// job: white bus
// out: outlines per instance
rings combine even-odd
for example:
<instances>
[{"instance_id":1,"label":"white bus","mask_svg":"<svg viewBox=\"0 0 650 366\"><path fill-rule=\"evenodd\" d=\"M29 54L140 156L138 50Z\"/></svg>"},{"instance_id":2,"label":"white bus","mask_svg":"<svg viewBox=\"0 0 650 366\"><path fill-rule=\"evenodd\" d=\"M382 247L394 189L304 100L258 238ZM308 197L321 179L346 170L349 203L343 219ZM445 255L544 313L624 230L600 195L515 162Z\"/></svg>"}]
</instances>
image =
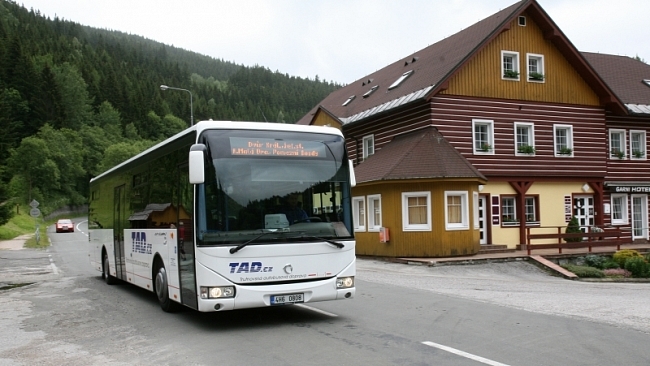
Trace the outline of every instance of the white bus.
<instances>
[{"instance_id":1,"label":"white bus","mask_svg":"<svg viewBox=\"0 0 650 366\"><path fill-rule=\"evenodd\" d=\"M109 285L121 280L154 292L163 310L172 312L182 305L205 312L354 298L355 292L355 245L351 207L351 187L356 183L341 132L335 128L270 123L202 121L90 180L89 215L90 262Z\"/></svg>"}]
</instances>

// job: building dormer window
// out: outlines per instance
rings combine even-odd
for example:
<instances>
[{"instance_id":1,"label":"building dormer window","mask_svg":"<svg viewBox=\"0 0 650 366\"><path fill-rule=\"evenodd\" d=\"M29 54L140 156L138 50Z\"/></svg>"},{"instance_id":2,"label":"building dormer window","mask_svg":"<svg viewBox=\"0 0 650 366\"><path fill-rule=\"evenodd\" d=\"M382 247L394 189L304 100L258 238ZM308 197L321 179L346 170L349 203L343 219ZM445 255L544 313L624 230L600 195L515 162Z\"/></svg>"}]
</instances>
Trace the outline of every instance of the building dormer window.
<instances>
[{"instance_id":1,"label":"building dormer window","mask_svg":"<svg viewBox=\"0 0 650 366\"><path fill-rule=\"evenodd\" d=\"M375 86L374 86L364 94L363 93L363 98L366 98L372 94L378 87L378 85L377 85Z\"/></svg>"},{"instance_id":2,"label":"building dormer window","mask_svg":"<svg viewBox=\"0 0 650 366\"><path fill-rule=\"evenodd\" d=\"M501 75L503 80L508 80L519 81L520 77L519 60L519 53L512 51L507 51L501 50Z\"/></svg>"},{"instance_id":3,"label":"building dormer window","mask_svg":"<svg viewBox=\"0 0 650 366\"><path fill-rule=\"evenodd\" d=\"M398 86L411 75L413 74L413 70L409 70L401 75L394 83L389 86L388 90L390 90L397 87Z\"/></svg>"},{"instance_id":4,"label":"building dormer window","mask_svg":"<svg viewBox=\"0 0 650 366\"><path fill-rule=\"evenodd\" d=\"M357 96L353 95L349 97L342 105L342 106L346 106L352 102L355 98Z\"/></svg>"}]
</instances>

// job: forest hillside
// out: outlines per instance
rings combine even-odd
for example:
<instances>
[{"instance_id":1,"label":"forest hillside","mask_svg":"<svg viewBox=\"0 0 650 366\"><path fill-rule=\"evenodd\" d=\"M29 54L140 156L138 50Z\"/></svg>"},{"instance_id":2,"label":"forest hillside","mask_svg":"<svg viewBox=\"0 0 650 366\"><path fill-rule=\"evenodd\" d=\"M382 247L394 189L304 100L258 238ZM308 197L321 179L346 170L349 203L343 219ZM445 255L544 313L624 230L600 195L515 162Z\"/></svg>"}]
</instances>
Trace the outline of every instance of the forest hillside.
<instances>
[{"instance_id":1,"label":"forest hillside","mask_svg":"<svg viewBox=\"0 0 650 366\"><path fill-rule=\"evenodd\" d=\"M194 122L202 119L294 123L327 95L341 86L326 81L306 79L272 71L262 66L244 66L170 46L135 35L84 26L72 21L44 17L36 10L29 10L14 1L0 0L0 225L4 223L10 207L37 199L45 212L67 205L77 205L86 203L89 179L97 174L190 125L190 94L182 91L161 91L160 84L191 90Z\"/></svg>"}]
</instances>

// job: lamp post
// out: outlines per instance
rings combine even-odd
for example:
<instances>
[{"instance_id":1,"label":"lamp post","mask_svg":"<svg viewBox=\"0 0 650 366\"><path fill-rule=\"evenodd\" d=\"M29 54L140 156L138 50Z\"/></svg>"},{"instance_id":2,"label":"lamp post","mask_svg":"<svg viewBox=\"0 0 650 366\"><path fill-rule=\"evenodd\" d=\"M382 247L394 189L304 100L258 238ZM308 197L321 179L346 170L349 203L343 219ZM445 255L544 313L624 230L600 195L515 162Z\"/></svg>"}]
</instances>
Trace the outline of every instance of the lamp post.
<instances>
[{"instance_id":1,"label":"lamp post","mask_svg":"<svg viewBox=\"0 0 650 366\"><path fill-rule=\"evenodd\" d=\"M165 91L169 89L174 90L184 91L189 93L190 97L190 101L191 121L191 126L193 126L193 119L194 121L193 114L193 101L192 94L189 90L180 88L172 87L165 85L161 85L160 88L161 90Z\"/></svg>"}]
</instances>

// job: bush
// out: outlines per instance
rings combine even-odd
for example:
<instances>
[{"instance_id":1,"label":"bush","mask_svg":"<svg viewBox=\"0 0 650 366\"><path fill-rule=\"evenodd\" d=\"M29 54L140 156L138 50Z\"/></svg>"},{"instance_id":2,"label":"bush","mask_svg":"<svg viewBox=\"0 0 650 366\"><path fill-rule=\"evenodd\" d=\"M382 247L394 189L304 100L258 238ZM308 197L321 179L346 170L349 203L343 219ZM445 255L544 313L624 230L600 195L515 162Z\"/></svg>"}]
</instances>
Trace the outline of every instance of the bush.
<instances>
[{"instance_id":1,"label":"bush","mask_svg":"<svg viewBox=\"0 0 650 366\"><path fill-rule=\"evenodd\" d=\"M631 273L633 277L641 278L646 277L650 274L650 266L643 257L639 256L637 257L632 257L628 258L625 262L625 270L627 270Z\"/></svg>"},{"instance_id":2,"label":"bush","mask_svg":"<svg viewBox=\"0 0 650 366\"><path fill-rule=\"evenodd\" d=\"M597 255L591 254L586 256L584 260L586 265L592 267L598 268L600 269L604 269L604 264L606 263L607 259L607 258Z\"/></svg>"},{"instance_id":3,"label":"bush","mask_svg":"<svg viewBox=\"0 0 650 366\"><path fill-rule=\"evenodd\" d=\"M611 258L607 258L603 264L601 268L601 269L605 270L610 269L620 269L620 267L618 263Z\"/></svg>"},{"instance_id":4,"label":"bush","mask_svg":"<svg viewBox=\"0 0 650 366\"><path fill-rule=\"evenodd\" d=\"M606 277L615 278L627 278L632 276L632 275L629 270L617 268L613 268L611 269L607 269L603 270L603 272Z\"/></svg>"},{"instance_id":5,"label":"bush","mask_svg":"<svg viewBox=\"0 0 650 366\"><path fill-rule=\"evenodd\" d=\"M561 266L579 277L584 278L602 278L606 276L603 271L599 269L593 267L585 266L581 266L566 264Z\"/></svg>"},{"instance_id":6,"label":"bush","mask_svg":"<svg viewBox=\"0 0 650 366\"><path fill-rule=\"evenodd\" d=\"M638 257L643 259L640 253L635 250L627 249L623 249L625 250L620 250L615 253L614 254L612 258L615 262L617 262L620 268L625 268L625 264L626 262L629 258Z\"/></svg>"},{"instance_id":7,"label":"bush","mask_svg":"<svg viewBox=\"0 0 650 366\"><path fill-rule=\"evenodd\" d=\"M580 233L583 231L580 229L579 222L577 218L578 217L573 216L567 226L565 230L565 233ZM578 237L574 238L565 238L566 243L567 242L580 242L582 241L582 237Z\"/></svg>"}]
</instances>

